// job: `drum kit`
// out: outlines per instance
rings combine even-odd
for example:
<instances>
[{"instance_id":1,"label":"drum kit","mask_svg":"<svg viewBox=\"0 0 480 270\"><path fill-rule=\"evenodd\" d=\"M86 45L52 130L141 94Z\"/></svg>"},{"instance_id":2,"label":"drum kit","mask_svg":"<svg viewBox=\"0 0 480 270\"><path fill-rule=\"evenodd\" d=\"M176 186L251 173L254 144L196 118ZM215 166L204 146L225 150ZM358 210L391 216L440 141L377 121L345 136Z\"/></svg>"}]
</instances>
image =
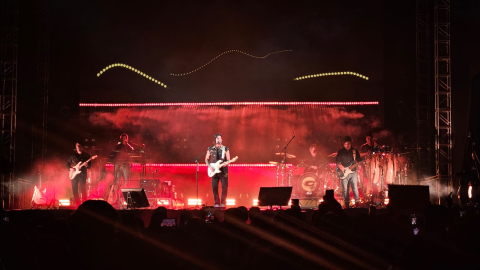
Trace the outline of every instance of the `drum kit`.
<instances>
[{"instance_id":1,"label":"drum kit","mask_svg":"<svg viewBox=\"0 0 480 270\"><path fill-rule=\"evenodd\" d=\"M409 160L405 153L396 153L388 146L383 146L363 158L368 160L364 165L358 167L358 185L360 193L364 195L364 200L368 201L372 199L372 193L377 198L384 198L388 197L388 184L408 184L408 178L411 168ZM303 198L317 197L320 198L325 194L325 190L334 190L335 195L341 196L342 192L341 186L335 171L336 166L330 166L335 160L319 165L316 171L309 170L305 160L301 160L295 165L287 165L282 158L282 161L269 161L270 164L276 165L277 173L277 186L292 186L293 190L292 197ZM276 156L285 157L285 155L290 159L296 159L296 155L285 153L276 153ZM332 159L336 157L337 153L331 153L325 157Z\"/></svg>"},{"instance_id":2,"label":"drum kit","mask_svg":"<svg viewBox=\"0 0 480 270\"><path fill-rule=\"evenodd\" d=\"M359 170L360 182L362 183L361 187L366 194L378 194L376 197L388 198L388 184L399 184L404 185L409 183L408 179L411 168L409 160L406 155L407 153L395 153L391 147L385 145L368 154L363 158L367 159L367 163Z\"/></svg>"},{"instance_id":3,"label":"drum kit","mask_svg":"<svg viewBox=\"0 0 480 270\"><path fill-rule=\"evenodd\" d=\"M316 197L320 198L325 194L325 190L330 189L334 190L336 194L341 194L340 184L335 173L335 167L331 167L329 163L324 163L317 167L317 170L309 170L305 160L300 160L297 165L290 166L283 161L270 161L269 164L276 165L277 173L276 177L277 179L277 186L292 186L293 190L292 197L305 198ZM287 153L276 153L276 156L286 157L290 159L296 159L295 155ZM336 157L337 153L332 153L326 157L332 158Z\"/></svg>"}]
</instances>

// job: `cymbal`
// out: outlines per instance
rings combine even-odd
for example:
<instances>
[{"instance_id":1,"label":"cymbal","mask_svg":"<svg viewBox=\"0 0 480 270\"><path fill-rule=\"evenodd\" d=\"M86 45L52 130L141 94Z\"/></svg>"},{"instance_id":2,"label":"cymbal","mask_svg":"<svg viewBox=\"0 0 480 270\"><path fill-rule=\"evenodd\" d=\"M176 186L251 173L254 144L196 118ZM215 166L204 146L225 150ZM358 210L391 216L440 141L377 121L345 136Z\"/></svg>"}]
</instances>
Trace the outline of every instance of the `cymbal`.
<instances>
[{"instance_id":1,"label":"cymbal","mask_svg":"<svg viewBox=\"0 0 480 270\"><path fill-rule=\"evenodd\" d=\"M292 154L287 153L287 155L286 153L287 158L296 158L296 156ZM285 156L285 153L283 152L279 153L276 153L277 156Z\"/></svg>"},{"instance_id":2,"label":"cymbal","mask_svg":"<svg viewBox=\"0 0 480 270\"><path fill-rule=\"evenodd\" d=\"M273 165L277 165L277 166L281 163L273 161L269 161L269 163Z\"/></svg>"},{"instance_id":3,"label":"cymbal","mask_svg":"<svg viewBox=\"0 0 480 270\"><path fill-rule=\"evenodd\" d=\"M326 156L328 157L336 157L337 155L337 153L332 153L328 155Z\"/></svg>"}]
</instances>

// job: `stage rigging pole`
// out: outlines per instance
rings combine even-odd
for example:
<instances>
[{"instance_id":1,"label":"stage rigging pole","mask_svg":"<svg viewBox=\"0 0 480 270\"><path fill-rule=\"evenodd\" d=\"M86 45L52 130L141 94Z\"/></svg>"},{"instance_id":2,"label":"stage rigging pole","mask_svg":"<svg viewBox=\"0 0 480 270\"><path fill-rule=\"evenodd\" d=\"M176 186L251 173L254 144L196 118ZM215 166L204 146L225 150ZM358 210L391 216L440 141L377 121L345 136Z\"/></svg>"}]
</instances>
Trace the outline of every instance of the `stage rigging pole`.
<instances>
[{"instance_id":1,"label":"stage rigging pole","mask_svg":"<svg viewBox=\"0 0 480 270\"><path fill-rule=\"evenodd\" d=\"M440 194L439 190L440 186L448 186L447 192L451 192L453 188L452 181L452 152L453 148L452 131L451 85L450 36L450 0L435 0L434 15L434 34L435 74L435 119L436 137L435 141L436 157L436 175L438 179L437 190L437 195ZM440 204L440 195L437 200Z\"/></svg>"},{"instance_id":2,"label":"stage rigging pole","mask_svg":"<svg viewBox=\"0 0 480 270\"><path fill-rule=\"evenodd\" d=\"M17 0L3 0L1 6L1 14L0 18L1 22L0 47L0 79L1 83L0 104L1 132L1 142L0 151L1 149L0 174L0 201L2 208L11 209L14 203L14 183L15 161L16 124L17 104L17 72L18 50L18 4Z\"/></svg>"},{"instance_id":3,"label":"stage rigging pole","mask_svg":"<svg viewBox=\"0 0 480 270\"><path fill-rule=\"evenodd\" d=\"M417 135L417 143L416 147L418 158L418 167L419 171L418 178L419 181L424 178L434 175L432 163L433 156L431 151L433 147L433 120L431 116L433 111L431 104L431 99L433 96L433 92L431 88L432 73L431 72L431 22L431 0L417 0L416 7L416 113Z\"/></svg>"}]
</instances>

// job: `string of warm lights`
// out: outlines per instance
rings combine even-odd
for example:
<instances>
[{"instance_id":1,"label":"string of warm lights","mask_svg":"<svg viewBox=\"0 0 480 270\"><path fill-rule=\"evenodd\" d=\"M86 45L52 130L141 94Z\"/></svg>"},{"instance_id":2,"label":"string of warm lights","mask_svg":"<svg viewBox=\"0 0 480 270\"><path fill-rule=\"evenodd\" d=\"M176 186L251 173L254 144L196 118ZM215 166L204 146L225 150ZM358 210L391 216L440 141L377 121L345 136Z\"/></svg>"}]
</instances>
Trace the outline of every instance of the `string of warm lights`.
<instances>
[{"instance_id":1,"label":"string of warm lights","mask_svg":"<svg viewBox=\"0 0 480 270\"><path fill-rule=\"evenodd\" d=\"M165 88L167 88L167 85L148 75L139 70L136 69L131 66L125 64L119 63L115 63L106 67L98 73L97 74L97 78L108 70L114 67L122 67L130 70L137 73L138 74L155 83L156 83Z\"/></svg>"},{"instance_id":2,"label":"string of warm lights","mask_svg":"<svg viewBox=\"0 0 480 270\"><path fill-rule=\"evenodd\" d=\"M313 78L326 76L345 75L350 75L359 77L366 80L369 80L369 78L361 74L353 72L347 71L345 72L338 72L322 73L304 76L294 78L294 80L300 80Z\"/></svg>"},{"instance_id":3,"label":"string of warm lights","mask_svg":"<svg viewBox=\"0 0 480 270\"><path fill-rule=\"evenodd\" d=\"M197 71L203 68L208 65L214 61L218 58L228 53L236 52L239 53L243 54L250 57L259 59L263 59L273 54L292 51L293 50L284 50L272 52L264 56L256 56L237 50L230 50L222 53L209 61L205 64L189 72L178 74L174 73L170 73L170 75L175 76L183 76L188 75Z\"/></svg>"}]
</instances>

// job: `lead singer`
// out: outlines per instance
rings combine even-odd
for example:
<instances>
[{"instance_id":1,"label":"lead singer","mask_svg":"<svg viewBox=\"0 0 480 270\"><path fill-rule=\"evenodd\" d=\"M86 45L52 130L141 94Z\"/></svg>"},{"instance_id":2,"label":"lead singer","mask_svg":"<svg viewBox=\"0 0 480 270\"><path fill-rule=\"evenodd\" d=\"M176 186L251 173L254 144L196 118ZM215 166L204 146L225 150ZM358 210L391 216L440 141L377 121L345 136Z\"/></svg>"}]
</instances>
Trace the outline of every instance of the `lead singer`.
<instances>
[{"instance_id":1,"label":"lead singer","mask_svg":"<svg viewBox=\"0 0 480 270\"><path fill-rule=\"evenodd\" d=\"M228 188L228 167L226 166L220 169L221 172L216 174L211 178L214 198L215 203L215 207L225 207ZM205 161L207 165L211 167L210 163L214 163L219 160L226 161L230 160L230 153L228 148L222 145L222 134L214 134L214 145L208 148L206 155ZM218 189L218 185L221 180L222 191L221 200L219 198Z\"/></svg>"}]
</instances>

